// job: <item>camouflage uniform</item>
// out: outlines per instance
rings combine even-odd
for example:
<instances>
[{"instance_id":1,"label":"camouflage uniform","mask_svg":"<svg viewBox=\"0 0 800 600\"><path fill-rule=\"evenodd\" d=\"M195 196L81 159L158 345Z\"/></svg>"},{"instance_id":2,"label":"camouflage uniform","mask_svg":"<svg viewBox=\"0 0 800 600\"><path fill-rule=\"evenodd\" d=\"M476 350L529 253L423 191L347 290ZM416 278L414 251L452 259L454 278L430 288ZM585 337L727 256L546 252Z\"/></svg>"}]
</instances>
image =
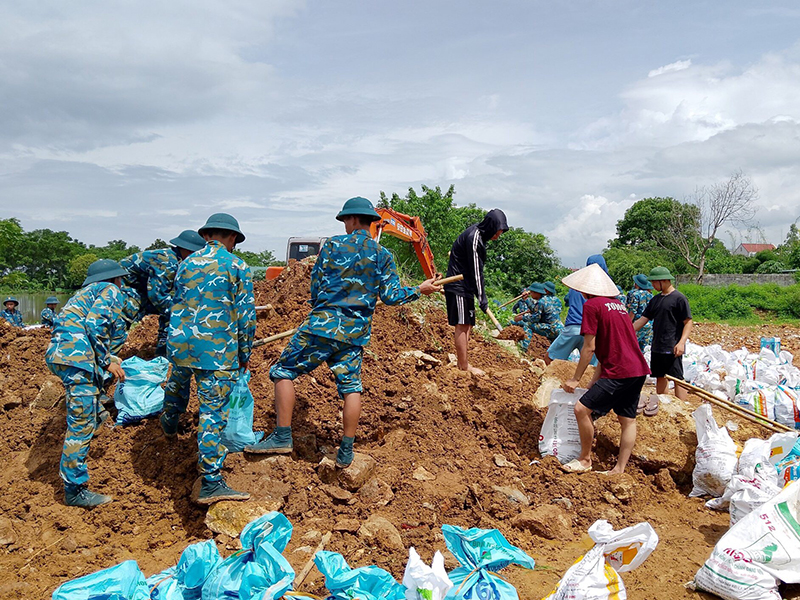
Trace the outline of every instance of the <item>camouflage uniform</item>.
<instances>
[{"instance_id":1,"label":"camouflage uniform","mask_svg":"<svg viewBox=\"0 0 800 600\"><path fill-rule=\"evenodd\" d=\"M99 395L104 380L105 370L110 363L112 338L120 336L119 327L124 341L124 330L120 316L124 302L122 293L116 285L106 282L97 282L82 288L65 305L53 330L51 340L45 354L45 360L51 372L61 379L66 389L67 415L67 426L60 467L60 474L63 481L70 485L84 485L89 479L86 461L90 442L97 425Z\"/></svg>"},{"instance_id":2,"label":"camouflage uniform","mask_svg":"<svg viewBox=\"0 0 800 600\"><path fill-rule=\"evenodd\" d=\"M526 352L534 333L545 337L552 341L559 335L563 328L563 324L560 319L560 303L557 298L550 296L544 296L536 302L536 309L531 313L523 317L524 327L528 335L520 344L524 352Z\"/></svg>"},{"instance_id":3,"label":"camouflage uniform","mask_svg":"<svg viewBox=\"0 0 800 600\"><path fill-rule=\"evenodd\" d=\"M173 248L150 250L132 255L119 261L121 266L130 272L123 279L122 290L126 297L126 305L122 315L129 327L149 314L159 314L159 328L156 348L163 348L166 344L170 309L172 305L174 282L181 259Z\"/></svg>"},{"instance_id":4,"label":"camouflage uniform","mask_svg":"<svg viewBox=\"0 0 800 600\"><path fill-rule=\"evenodd\" d=\"M24 323L22 317L21 312L15 308L14 310L5 309L0 313L0 317L4 318L10 325L17 327L24 327Z\"/></svg>"},{"instance_id":5,"label":"camouflage uniform","mask_svg":"<svg viewBox=\"0 0 800 600\"><path fill-rule=\"evenodd\" d=\"M371 320L378 297L387 305L398 305L419 299L419 287L402 287L391 254L370 237L367 231L359 229L350 234L331 237L324 245L311 274L311 312L280 356L280 360L269 370L272 381L286 379L293 380L299 376L310 372L323 362L327 363L336 377L337 389L341 395L362 391L360 375L362 350L369 342L371 333Z\"/></svg>"},{"instance_id":6,"label":"camouflage uniform","mask_svg":"<svg viewBox=\"0 0 800 600\"><path fill-rule=\"evenodd\" d=\"M628 292L627 297L624 303L628 312L633 314L633 320L634 322L642 316L645 309L652 298L652 294L647 290L636 288ZM652 321L648 321L637 333L637 337L640 349L644 351L645 347L652 344L653 331L652 326Z\"/></svg>"},{"instance_id":7,"label":"camouflage uniform","mask_svg":"<svg viewBox=\"0 0 800 600\"><path fill-rule=\"evenodd\" d=\"M42 310L40 314L41 318L41 324L53 329L57 315L52 309L46 307Z\"/></svg>"},{"instance_id":8,"label":"camouflage uniform","mask_svg":"<svg viewBox=\"0 0 800 600\"><path fill-rule=\"evenodd\" d=\"M198 457L200 471L207 481L222 481L221 469L227 452L221 441L221 434L227 420L228 396L237 379L240 366L249 362L256 325L252 278L245 262L226 250L222 243L211 240L203 249L192 254L179 265L174 282L174 301L171 311L167 354L173 364L172 373L165 389L165 412L168 417L175 417L187 409L190 378L195 377L199 396Z\"/></svg>"}]
</instances>

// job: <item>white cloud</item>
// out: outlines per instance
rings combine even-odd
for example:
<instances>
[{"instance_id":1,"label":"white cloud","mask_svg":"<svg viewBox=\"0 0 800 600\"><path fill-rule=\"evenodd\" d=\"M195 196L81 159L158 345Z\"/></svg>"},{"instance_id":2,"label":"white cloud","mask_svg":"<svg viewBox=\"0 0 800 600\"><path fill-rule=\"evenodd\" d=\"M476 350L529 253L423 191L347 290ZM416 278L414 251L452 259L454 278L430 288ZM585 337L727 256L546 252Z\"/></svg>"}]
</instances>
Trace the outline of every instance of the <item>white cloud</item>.
<instances>
[{"instance_id":1,"label":"white cloud","mask_svg":"<svg viewBox=\"0 0 800 600\"><path fill-rule=\"evenodd\" d=\"M650 78L655 77L661 75L665 73L681 71L686 69L690 67L692 63L691 60L680 60L658 68L653 70L649 71L648 76Z\"/></svg>"}]
</instances>

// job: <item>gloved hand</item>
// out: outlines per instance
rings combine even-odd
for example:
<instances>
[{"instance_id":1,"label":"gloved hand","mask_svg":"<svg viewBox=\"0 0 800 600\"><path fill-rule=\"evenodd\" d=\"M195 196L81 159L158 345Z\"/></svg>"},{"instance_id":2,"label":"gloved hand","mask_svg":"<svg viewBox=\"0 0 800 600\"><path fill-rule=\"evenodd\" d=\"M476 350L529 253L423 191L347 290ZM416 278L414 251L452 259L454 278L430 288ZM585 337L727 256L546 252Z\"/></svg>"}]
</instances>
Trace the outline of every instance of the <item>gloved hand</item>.
<instances>
[{"instance_id":1,"label":"gloved hand","mask_svg":"<svg viewBox=\"0 0 800 600\"><path fill-rule=\"evenodd\" d=\"M488 301L485 297L483 298L482 298L479 305L482 312L486 313L488 309Z\"/></svg>"}]
</instances>

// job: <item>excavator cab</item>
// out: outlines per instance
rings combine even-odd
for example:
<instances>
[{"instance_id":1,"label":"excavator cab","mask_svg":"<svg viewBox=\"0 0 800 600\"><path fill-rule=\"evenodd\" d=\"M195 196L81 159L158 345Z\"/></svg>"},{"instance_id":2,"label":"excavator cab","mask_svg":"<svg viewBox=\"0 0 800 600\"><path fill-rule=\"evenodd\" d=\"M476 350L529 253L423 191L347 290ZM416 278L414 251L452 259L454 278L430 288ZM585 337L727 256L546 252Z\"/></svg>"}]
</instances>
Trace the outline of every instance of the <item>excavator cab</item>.
<instances>
[{"instance_id":1,"label":"excavator cab","mask_svg":"<svg viewBox=\"0 0 800 600\"><path fill-rule=\"evenodd\" d=\"M328 237L290 237L287 244L286 261L287 266L293 260L301 261L309 256L318 255ZM275 266L266 268L265 278L269 280L277 278L285 267Z\"/></svg>"}]
</instances>

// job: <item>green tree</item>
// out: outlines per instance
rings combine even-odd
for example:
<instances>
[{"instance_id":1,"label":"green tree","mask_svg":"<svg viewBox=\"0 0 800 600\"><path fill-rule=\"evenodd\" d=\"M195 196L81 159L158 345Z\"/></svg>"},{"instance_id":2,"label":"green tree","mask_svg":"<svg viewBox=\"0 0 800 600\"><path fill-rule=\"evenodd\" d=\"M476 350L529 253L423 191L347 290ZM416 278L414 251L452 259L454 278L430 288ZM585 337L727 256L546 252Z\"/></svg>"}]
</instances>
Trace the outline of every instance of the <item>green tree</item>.
<instances>
[{"instance_id":1,"label":"green tree","mask_svg":"<svg viewBox=\"0 0 800 600\"><path fill-rule=\"evenodd\" d=\"M634 275L642 273L647 274L653 268L657 266L666 266L673 274L677 271L674 259L666 252L659 248L647 249L612 245L612 247L605 250L603 254L607 264L609 274L615 283L627 290L632 288Z\"/></svg>"},{"instance_id":2,"label":"green tree","mask_svg":"<svg viewBox=\"0 0 800 600\"><path fill-rule=\"evenodd\" d=\"M65 231L55 232L49 229L37 229L24 234L22 243L17 257L19 269L23 271L31 282L46 289L52 289L66 285L69 263L73 257L85 251L85 246L79 241L74 239Z\"/></svg>"},{"instance_id":3,"label":"green tree","mask_svg":"<svg viewBox=\"0 0 800 600\"><path fill-rule=\"evenodd\" d=\"M8 273L18 266L18 255L23 241L24 233L22 228L18 219L14 218L0 219L0 276Z\"/></svg>"},{"instance_id":4,"label":"green tree","mask_svg":"<svg viewBox=\"0 0 800 600\"><path fill-rule=\"evenodd\" d=\"M659 247L672 253L676 250L667 247L667 233L673 225L676 220L681 219L684 229L683 234L690 239L696 240L699 236L699 226L700 212L696 206L680 202L670 197L651 197L637 201L626 211L622 219L616 223L617 237L609 242L610 247L632 246L643 249L649 250Z\"/></svg>"},{"instance_id":5,"label":"green tree","mask_svg":"<svg viewBox=\"0 0 800 600\"><path fill-rule=\"evenodd\" d=\"M108 242L105 246L98 247L93 245L88 248L90 252L96 255L100 259L111 259L116 261L142 251L139 247L134 245L128 246L124 240L113 240Z\"/></svg>"},{"instance_id":6,"label":"green tree","mask_svg":"<svg viewBox=\"0 0 800 600\"><path fill-rule=\"evenodd\" d=\"M487 287L491 290L497 290L504 293L515 295L523 288L536 281L541 282L555 277L562 268L546 237L542 234L528 232L520 228L512 227L498 239L487 244L487 258L484 271Z\"/></svg>"},{"instance_id":7,"label":"green tree","mask_svg":"<svg viewBox=\"0 0 800 600\"><path fill-rule=\"evenodd\" d=\"M152 250L163 249L171 246L165 241L157 237L145 250Z\"/></svg>"},{"instance_id":8,"label":"green tree","mask_svg":"<svg viewBox=\"0 0 800 600\"><path fill-rule=\"evenodd\" d=\"M250 251L240 250L236 249L233 253L241 258L251 267L266 267L275 265L278 262L272 251L268 250L264 250L257 253Z\"/></svg>"},{"instance_id":9,"label":"green tree","mask_svg":"<svg viewBox=\"0 0 800 600\"><path fill-rule=\"evenodd\" d=\"M79 288L86 277L89 266L98 259L97 255L90 253L75 256L69 263L67 284L73 289Z\"/></svg>"}]
</instances>

